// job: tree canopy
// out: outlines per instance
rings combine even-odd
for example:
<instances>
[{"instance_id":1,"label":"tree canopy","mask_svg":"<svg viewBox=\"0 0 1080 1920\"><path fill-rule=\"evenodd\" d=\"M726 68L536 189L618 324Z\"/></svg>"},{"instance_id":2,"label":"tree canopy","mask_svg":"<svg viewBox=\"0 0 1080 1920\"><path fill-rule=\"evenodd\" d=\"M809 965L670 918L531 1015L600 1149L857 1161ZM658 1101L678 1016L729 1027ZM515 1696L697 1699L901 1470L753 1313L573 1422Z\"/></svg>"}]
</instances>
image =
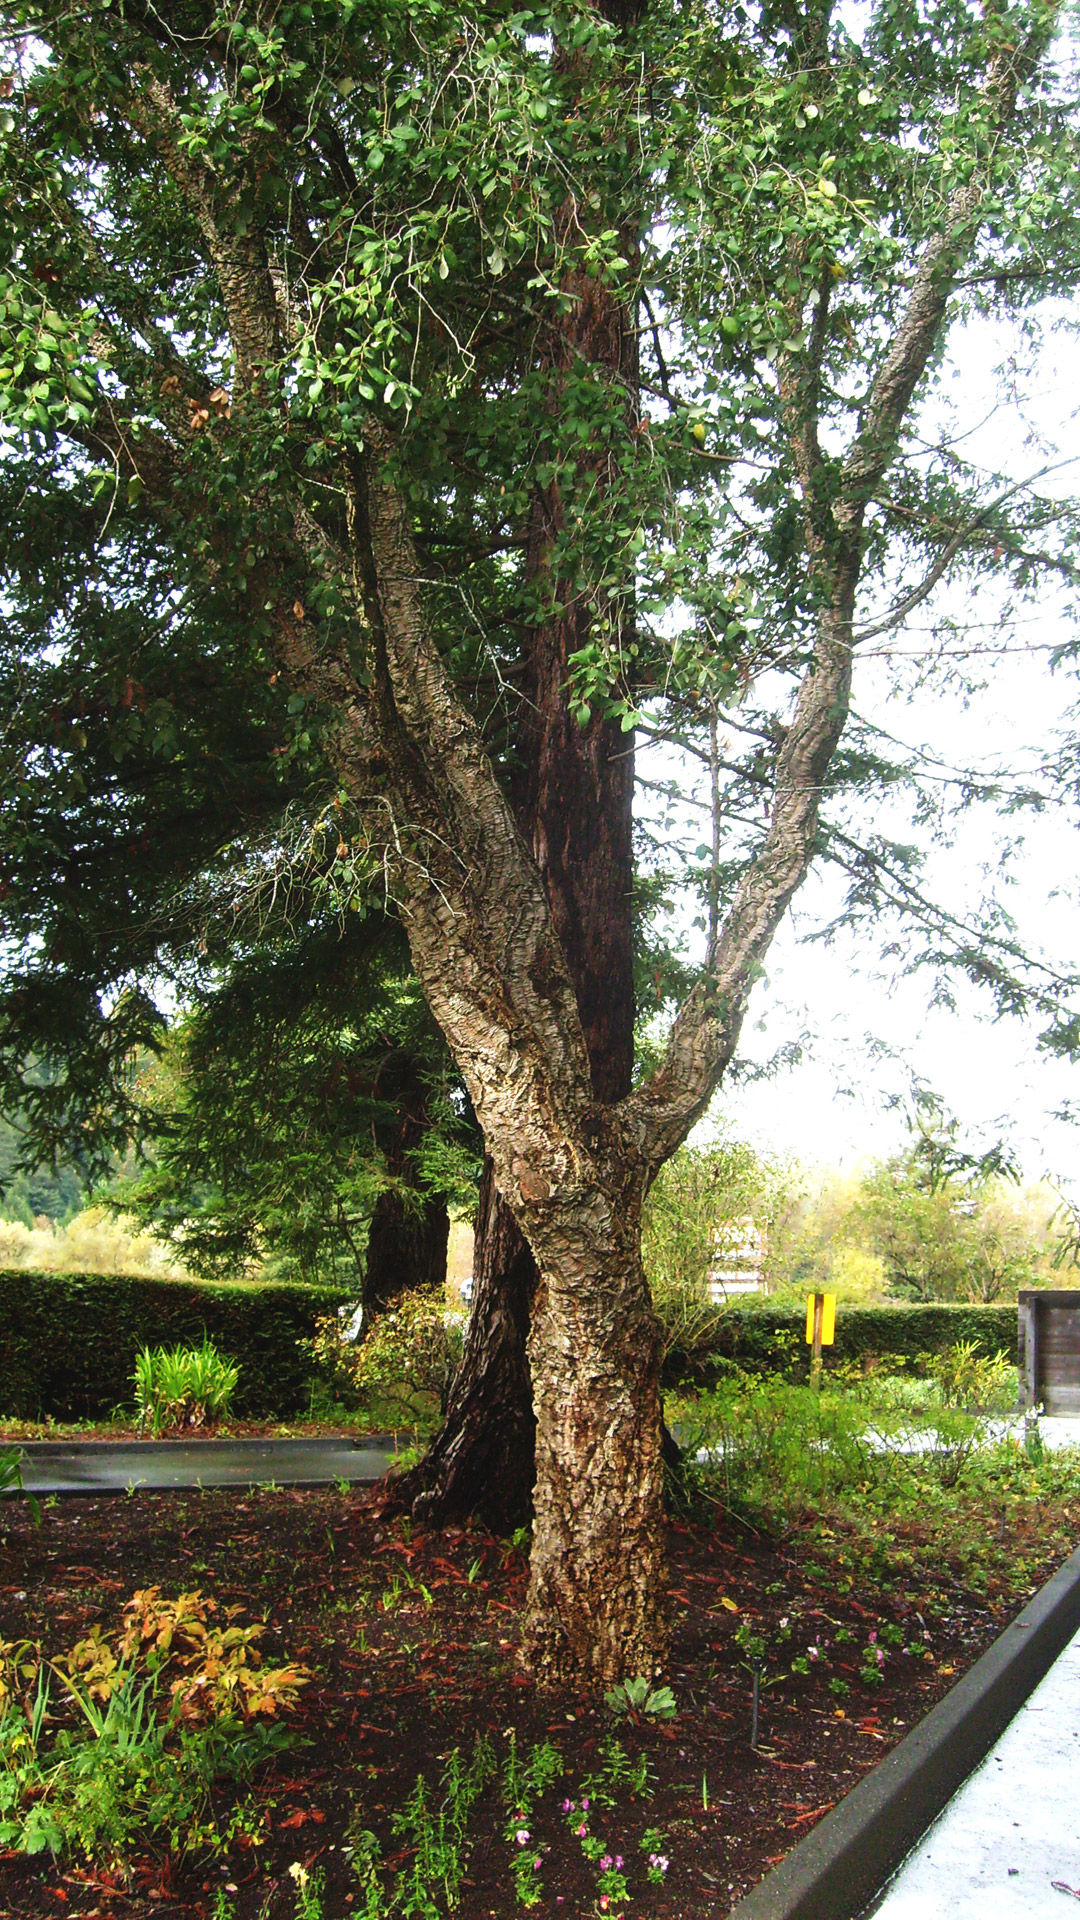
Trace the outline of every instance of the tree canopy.
<instances>
[{"instance_id":1,"label":"tree canopy","mask_svg":"<svg viewBox=\"0 0 1080 1920\"><path fill-rule=\"evenodd\" d=\"M826 6L611 3L532 9L333 1L152 8L135 1L7 6L13 50L0 129L0 196L10 248L0 287L4 822L5 970L0 1030L10 1089L45 1147L80 1129L84 1153L106 1156L140 1124L132 1055L159 1038L161 981L187 991L244 952L261 905L297 875L342 912L392 907L540 1276L529 1346L538 1441L527 1657L537 1675L605 1681L657 1669L664 1646L658 1337L640 1261L641 1200L658 1169L705 1110L736 1049L747 1000L777 927L816 856L850 873L850 913L909 912L930 951L1069 1031L1071 979L1027 963L1006 919L968 927L920 895L916 857L875 830L881 794L918 777L850 713L857 648L969 566L1018 597L1073 575L1074 510L1017 475L975 472L959 442L921 438L919 409L957 317L1006 311L1036 326L1038 303L1073 286L1077 263L1075 105L1053 4L878 1L855 20ZM666 741L704 775L707 826L688 878L701 904L701 966L640 1083L602 1085L588 1048L605 1015L603 983L578 966L583 806L554 807L528 846L513 805L540 696L529 640L568 615L545 692L614 780L637 739ZM50 1063L47 1091L22 1085L30 1055Z\"/></svg>"},{"instance_id":2,"label":"tree canopy","mask_svg":"<svg viewBox=\"0 0 1080 1920\"><path fill-rule=\"evenodd\" d=\"M180 1247L185 1264L197 1272L226 1275L249 1269L356 1287L367 1305L380 1305L385 1293L444 1279L448 1206L468 1209L475 1200L478 1143L463 1091L409 969L404 941L395 922L349 915L344 926L304 925L289 942L266 943L237 959L222 984L201 994L170 1031L162 1055L145 1066L140 1097L151 1133L148 1157L109 1185L109 1204ZM397 1273L380 1270L380 1245L390 1220L405 1228L406 1240L391 1250ZM423 1260L424 1230L431 1214L436 1257Z\"/></svg>"}]
</instances>

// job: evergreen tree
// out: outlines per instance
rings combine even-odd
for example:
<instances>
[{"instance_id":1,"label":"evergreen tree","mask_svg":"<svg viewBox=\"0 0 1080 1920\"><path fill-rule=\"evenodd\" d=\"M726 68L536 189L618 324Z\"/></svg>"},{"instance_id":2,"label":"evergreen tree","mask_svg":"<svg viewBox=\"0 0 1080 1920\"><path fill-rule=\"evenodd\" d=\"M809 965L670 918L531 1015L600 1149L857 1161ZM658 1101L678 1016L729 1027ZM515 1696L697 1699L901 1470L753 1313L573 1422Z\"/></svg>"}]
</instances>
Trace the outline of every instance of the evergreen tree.
<instances>
[{"instance_id":1,"label":"evergreen tree","mask_svg":"<svg viewBox=\"0 0 1080 1920\"><path fill-rule=\"evenodd\" d=\"M538 1677L603 1683L656 1670L665 1649L658 1336L639 1254L642 1198L720 1084L772 937L817 854L847 866L856 914L900 896L931 944L1014 1004L1056 1009L1072 982L1027 967L1005 922L966 928L918 894L913 856L875 834L880 793L915 776L849 715L858 642L902 618L965 560L1023 593L1045 569L1068 572L1075 514L1009 474L990 486L950 445L921 449L916 411L957 313L1034 304L1072 283L1077 259L1071 87L1054 62L1054 6L878 3L859 40L826 7L656 6L538 10L359 4L61 8L7 12L32 37L11 76L0 175L11 262L0 289L7 608L4 885L10 947L0 1036L38 1141L80 1138L103 1157L144 1122L132 1060L159 1035L158 978L183 991L237 947L237 915L300 867L346 901L386 890L404 927L415 972L468 1091L500 1191L537 1265L528 1352L536 1423L535 1517L525 1653ZM701 900L703 963L652 1073L629 1087L626 903L618 912L619 968L589 938L606 891L587 882L592 859L623 885L633 734L669 739L708 772L711 827L684 882ZM21 1088L19 1063L32 1051L60 1070L46 1094Z\"/></svg>"}]
</instances>

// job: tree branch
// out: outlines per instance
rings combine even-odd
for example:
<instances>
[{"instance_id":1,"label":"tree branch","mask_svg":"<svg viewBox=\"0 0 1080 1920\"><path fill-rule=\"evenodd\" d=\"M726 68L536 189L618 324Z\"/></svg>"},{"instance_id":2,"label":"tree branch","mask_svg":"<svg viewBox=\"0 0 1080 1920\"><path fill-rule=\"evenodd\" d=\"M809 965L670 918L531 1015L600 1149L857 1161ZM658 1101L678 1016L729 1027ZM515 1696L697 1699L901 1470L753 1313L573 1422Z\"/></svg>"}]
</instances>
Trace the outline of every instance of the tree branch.
<instances>
[{"instance_id":1,"label":"tree branch","mask_svg":"<svg viewBox=\"0 0 1080 1920\"><path fill-rule=\"evenodd\" d=\"M852 638L854 644L873 638L892 629L929 596L946 571L951 561L970 538L993 514L1011 498L1048 474L1075 463L1080 456L1046 465L1030 477L1018 481L1006 489L954 534L920 585L899 601L890 612L879 620L854 632ZM1070 567L1069 574L1078 577Z\"/></svg>"}]
</instances>

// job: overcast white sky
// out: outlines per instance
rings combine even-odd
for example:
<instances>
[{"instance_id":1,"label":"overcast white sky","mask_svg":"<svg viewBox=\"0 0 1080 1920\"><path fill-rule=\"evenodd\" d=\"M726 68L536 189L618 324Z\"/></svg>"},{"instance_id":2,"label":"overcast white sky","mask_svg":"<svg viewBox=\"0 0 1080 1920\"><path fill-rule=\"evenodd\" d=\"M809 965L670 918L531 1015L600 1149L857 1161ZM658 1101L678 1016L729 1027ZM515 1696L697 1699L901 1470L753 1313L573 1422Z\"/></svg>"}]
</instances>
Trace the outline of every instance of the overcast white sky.
<instances>
[{"instance_id":1,"label":"overcast white sky","mask_svg":"<svg viewBox=\"0 0 1080 1920\"><path fill-rule=\"evenodd\" d=\"M903 1095L914 1073L937 1092L974 1140L1007 1137L1030 1179L1046 1173L1080 1188L1080 1129L1050 1117L1064 1099L1080 1105L1080 1069L1039 1055L1033 1030L1014 1020L993 1021L990 1003L959 982L956 1011L929 1007L930 978L890 982L873 942L846 938L830 948L805 943L804 935L827 918L840 897L835 879L811 877L773 948L767 978L755 991L740 1053L763 1061L808 1029L813 1034L809 1058L775 1078L727 1090L717 1104L738 1133L811 1163L847 1165L900 1148L906 1136L901 1112L888 1107L889 1096ZM890 691L890 676L880 660L861 664L854 689L858 710L901 740L930 749L951 766L1035 765L1078 698L1080 683L1065 669L1052 674L1045 651L987 657L985 690L968 704L937 686L909 697ZM1080 455L1074 339L1066 332L1053 337L1011 406L996 406L996 368L1016 342L978 326L958 336L931 416L978 426L963 450L1010 479L1034 474L1047 458ZM1077 957L1075 898L1080 871L1080 831L1071 811L1003 823L984 811L965 819L953 848L932 851L927 890L956 910L981 891L983 868L996 866L1000 841L1021 832L1025 843L1008 888L1008 905L1026 942L1069 966ZM1061 606L1049 592L1010 637L997 629L998 608L985 596L977 609L986 646L1053 643L1063 637ZM929 643L930 612L924 606L890 643L914 654ZM1080 463L1038 483L1041 491L1080 492ZM936 605L969 614L953 587ZM884 1041L894 1058L873 1058L869 1040ZM899 811L888 823L904 837Z\"/></svg>"}]
</instances>

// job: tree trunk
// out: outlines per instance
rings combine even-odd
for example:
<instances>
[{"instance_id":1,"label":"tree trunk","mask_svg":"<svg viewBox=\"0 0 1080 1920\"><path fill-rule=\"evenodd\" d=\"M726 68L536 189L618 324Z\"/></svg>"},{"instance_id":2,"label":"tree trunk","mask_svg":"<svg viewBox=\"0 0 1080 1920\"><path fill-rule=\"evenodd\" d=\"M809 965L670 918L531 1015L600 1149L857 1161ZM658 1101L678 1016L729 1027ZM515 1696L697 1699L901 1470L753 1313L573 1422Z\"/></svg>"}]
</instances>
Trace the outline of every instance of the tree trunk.
<instances>
[{"instance_id":1,"label":"tree trunk","mask_svg":"<svg viewBox=\"0 0 1080 1920\"><path fill-rule=\"evenodd\" d=\"M485 1164L478 1207L473 1300L462 1361L451 1387L444 1423L424 1459L394 1486L389 1504L392 1510L408 1510L417 1521L433 1524L474 1513L495 1532L506 1532L529 1519L534 1475L534 1420L526 1344L537 1273L533 1256L510 1209L499 1194L490 1158Z\"/></svg>"},{"instance_id":2,"label":"tree trunk","mask_svg":"<svg viewBox=\"0 0 1080 1920\"><path fill-rule=\"evenodd\" d=\"M666 1654L667 1582L661 1448L660 1338L639 1256L628 1246L622 1287L599 1287L591 1260L575 1273L561 1263L558 1281L540 1281L529 1344L537 1419L535 1507L523 1657L538 1682L607 1687L625 1678L657 1675Z\"/></svg>"},{"instance_id":3,"label":"tree trunk","mask_svg":"<svg viewBox=\"0 0 1080 1920\"><path fill-rule=\"evenodd\" d=\"M414 1158L430 1125L429 1091L422 1062L406 1049L390 1052L371 1085L371 1094L396 1109L396 1132L384 1149L387 1172L411 1191L408 1198L394 1186L381 1193L372 1214L364 1262L363 1299L366 1313L381 1311L396 1295L411 1288L440 1289L445 1285L449 1219L445 1197L430 1193L417 1184Z\"/></svg>"},{"instance_id":4,"label":"tree trunk","mask_svg":"<svg viewBox=\"0 0 1080 1920\"><path fill-rule=\"evenodd\" d=\"M510 793L519 829L539 868L575 991L596 1098L612 1105L631 1091L635 1012L632 935L634 742L615 720L594 717L583 727L572 714L567 692L571 656L588 644L594 611L587 598L565 594L550 618L532 629L527 644L518 742L519 770ZM526 1348L530 1304L540 1279L535 1259L509 1206L496 1189L482 1195L477 1217L473 1301L459 1383L453 1388L444 1427L425 1460L402 1480L395 1498L431 1522L497 1511L504 1526L529 1520L534 1469L532 1396ZM577 301L552 325L545 348L555 417L565 371L590 364L618 385L622 403L637 411L638 352L633 317L608 288L584 277L574 289ZM545 574L565 516L554 484L534 496L525 567L533 580ZM612 2L600 10L619 25L634 17L638 7ZM503 1491L493 1497L490 1483L493 1470Z\"/></svg>"},{"instance_id":5,"label":"tree trunk","mask_svg":"<svg viewBox=\"0 0 1080 1920\"><path fill-rule=\"evenodd\" d=\"M371 1219L364 1265L363 1300L366 1314L380 1312L396 1295L410 1288L437 1290L445 1285L449 1226L449 1215L445 1199L438 1195L419 1199L419 1204L407 1206L398 1191L389 1190L380 1195Z\"/></svg>"},{"instance_id":6,"label":"tree trunk","mask_svg":"<svg viewBox=\"0 0 1080 1920\"><path fill-rule=\"evenodd\" d=\"M656 1675L666 1655L666 1572L660 1390L661 1338L640 1256L640 1218L646 1171L621 1129L600 1110L582 1185L558 1196L554 1206L527 1204L529 1232L542 1269L528 1338L537 1424L533 1536L523 1650L527 1667L539 1682L608 1686L624 1678Z\"/></svg>"},{"instance_id":7,"label":"tree trunk","mask_svg":"<svg viewBox=\"0 0 1080 1920\"><path fill-rule=\"evenodd\" d=\"M633 755L616 723L596 720L583 729L571 717L565 692L569 654L588 637L587 611L579 607L534 631L530 644L529 699L523 704L531 719L522 745L527 770L513 799L521 832L537 858L574 982L596 1096L611 1105L630 1091L633 1065L634 1003L631 906L633 875L632 840ZM488 1159L477 1212L473 1297L461 1367L452 1388L443 1427L423 1460L400 1480L392 1504L433 1525L476 1512L492 1527L507 1528L529 1521L535 1472L533 1403L526 1344L538 1265L513 1213L497 1189Z\"/></svg>"}]
</instances>

